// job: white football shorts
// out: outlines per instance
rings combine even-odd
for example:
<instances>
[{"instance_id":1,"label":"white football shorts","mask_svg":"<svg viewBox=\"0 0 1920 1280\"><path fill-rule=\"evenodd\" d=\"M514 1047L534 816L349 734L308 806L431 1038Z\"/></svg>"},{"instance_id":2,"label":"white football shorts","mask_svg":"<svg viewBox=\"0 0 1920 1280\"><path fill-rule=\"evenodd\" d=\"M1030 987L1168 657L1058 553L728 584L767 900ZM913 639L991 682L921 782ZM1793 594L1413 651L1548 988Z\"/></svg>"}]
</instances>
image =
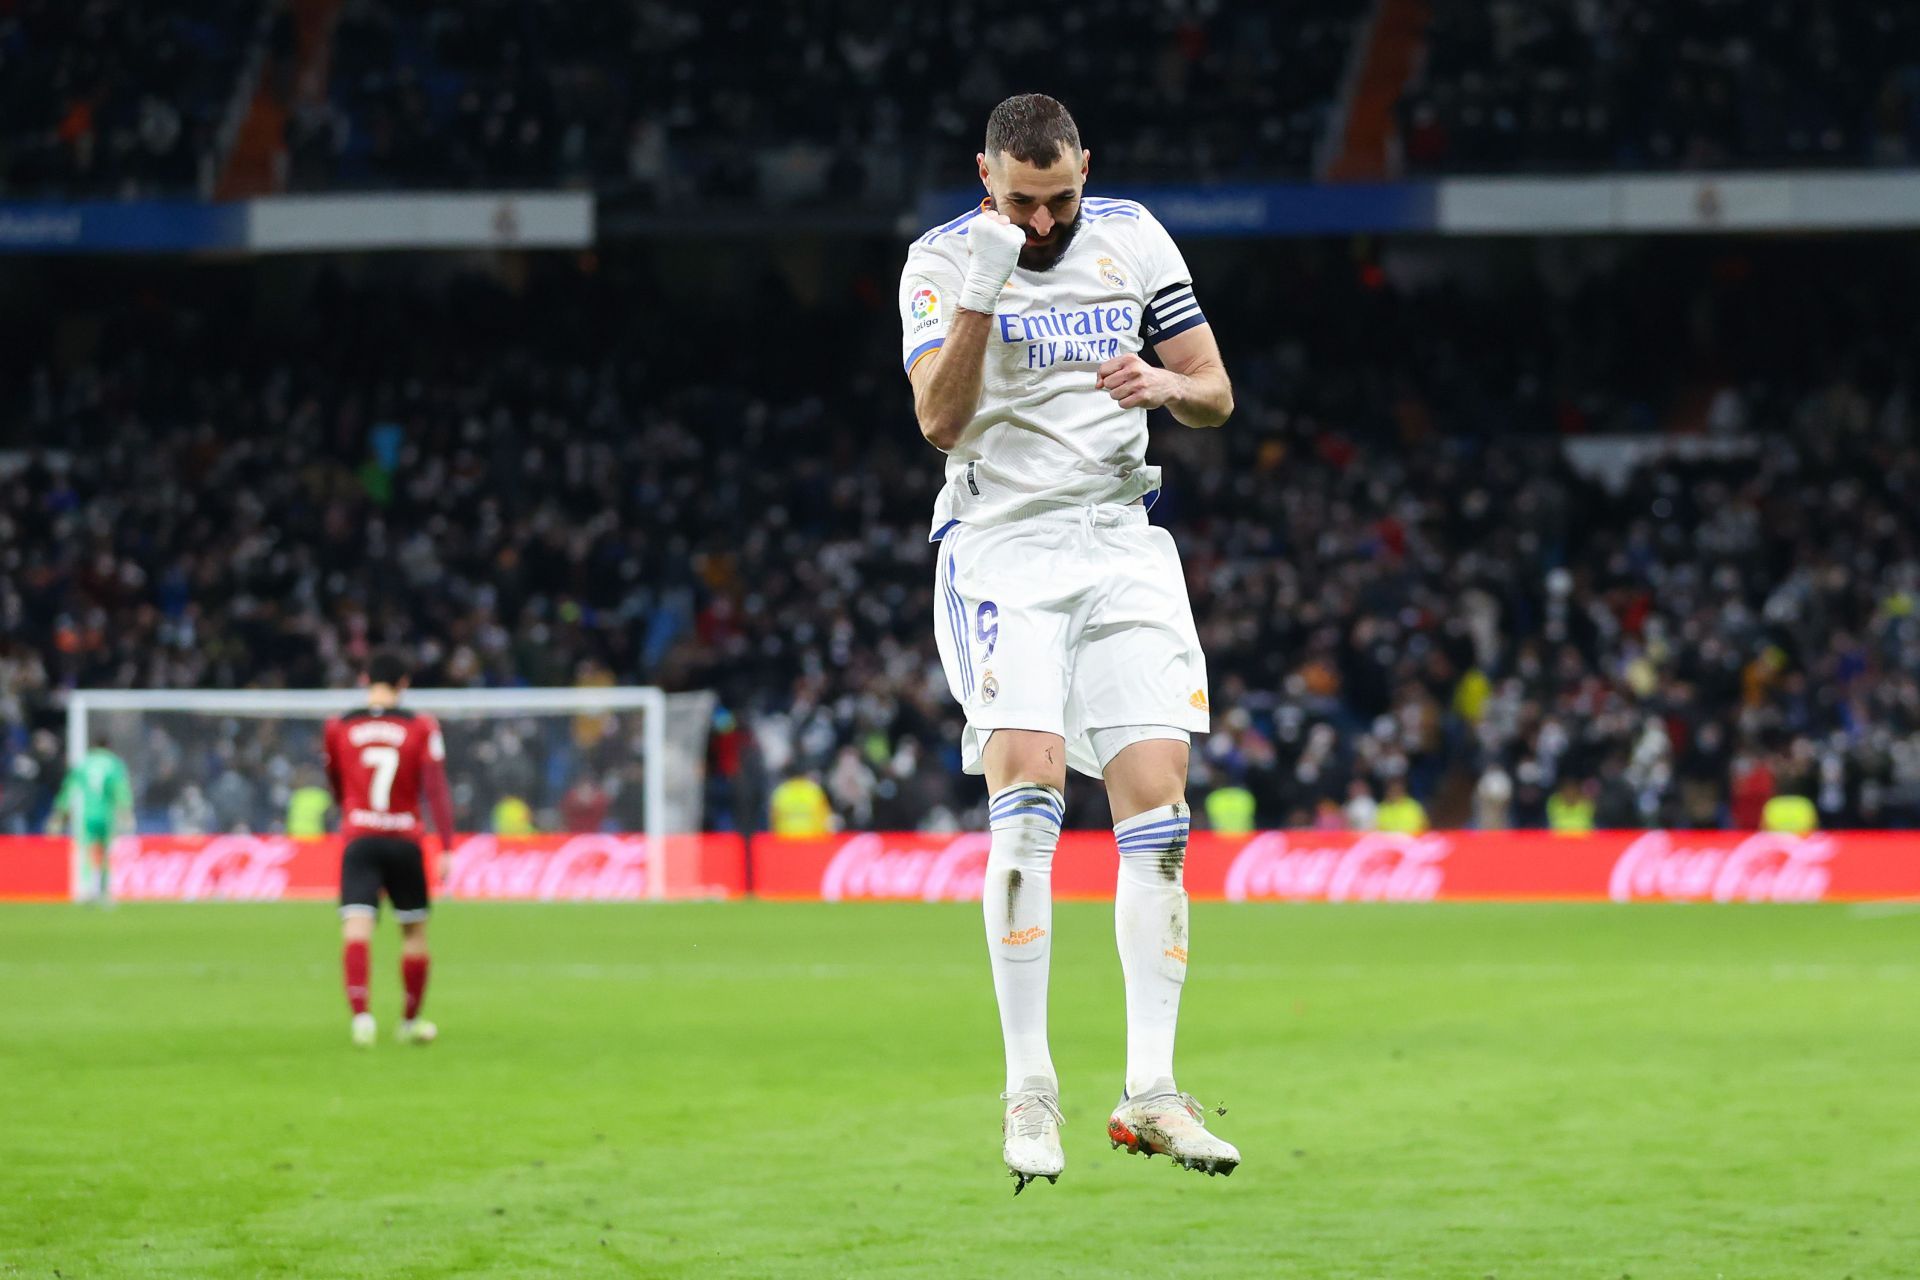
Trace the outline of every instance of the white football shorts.
<instances>
[{"instance_id":1,"label":"white football shorts","mask_svg":"<svg viewBox=\"0 0 1920 1280\"><path fill-rule=\"evenodd\" d=\"M1174 732L1117 739L1102 733L1103 744L1208 731L1210 722L1207 675L1176 548L1167 531L1149 524L1143 506L1100 505L1045 512L990 526L954 525L940 543L934 610L936 637L949 688L966 713L962 758L967 773L983 773L982 749L995 729L1025 729L1060 734L1066 741L1068 763L1077 771L1098 778L1104 762L1092 739L1096 731L1136 726L1163 726Z\"/></svg>"}]
</instances>

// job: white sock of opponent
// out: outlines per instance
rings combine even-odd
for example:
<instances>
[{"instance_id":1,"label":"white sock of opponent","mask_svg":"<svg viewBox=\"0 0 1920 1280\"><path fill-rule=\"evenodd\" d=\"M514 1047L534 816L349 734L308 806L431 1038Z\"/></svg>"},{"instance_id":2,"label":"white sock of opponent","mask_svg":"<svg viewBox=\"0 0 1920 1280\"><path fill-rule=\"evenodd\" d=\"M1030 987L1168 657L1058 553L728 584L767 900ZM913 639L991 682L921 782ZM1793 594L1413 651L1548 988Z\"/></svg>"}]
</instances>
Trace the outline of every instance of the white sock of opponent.
<instances>
[{"instance_id":1,"label":"white sock of opponent","mask_svg":"<svg viewBox=\"0 0 1920 1280\"><path fill-rule=\"evenodd\" d=\"M1015 784L990 797L991 846L983 892L983 912L1005 1046L1007 1091L1020 1090L1030 1077L1041 1076L1058 1083L1047 1044L1047 1006L1052 923L1051 867L1063 816L1063 795L1055 788L1034 784Z\"/></svg>"},{"instance_id":2,"label":"white sock of opponent","mask_svg":"<svg viewBox=\"0 0 1920 1280\"><path fill-rule=\"evenodd\" d=\"M1115 916L1116 936L1125 982L1127 1017L1126 1093L1135 1097L1158 1080L1173 1077L1173 1054L1179 1003L1187 968L1189 906L1182 879L1189 831L1189 806L1179 803L1149 810L1117 824L1114 829L1120 854Z\"/></svg>"}]
</instances>

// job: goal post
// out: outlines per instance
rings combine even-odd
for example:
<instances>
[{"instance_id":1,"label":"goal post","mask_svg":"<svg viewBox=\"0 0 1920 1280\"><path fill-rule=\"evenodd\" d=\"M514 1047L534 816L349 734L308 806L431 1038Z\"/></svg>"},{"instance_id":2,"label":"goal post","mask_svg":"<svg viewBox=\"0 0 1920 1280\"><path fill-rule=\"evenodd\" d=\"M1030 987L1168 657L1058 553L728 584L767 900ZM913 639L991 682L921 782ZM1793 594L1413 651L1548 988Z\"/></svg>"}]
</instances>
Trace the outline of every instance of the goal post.
<instances>
[{"instance_id":1,"label":"goal post","mask_svg":"<svg viewBox=\"0 0 1920 1280\"><path fill-rule=\"evenodd\" d=\"M402 705L437 717L446 738L448 781L455 794L456 829L461 835L490 832L503 803L541 830L566 831L575 784L586 786L585 819L604 800L602 823L646 836L648 898L666 897L668 837L702 830L706 742L716 697L711 692L669 693L652 686L583 687L410 690ZM79 764L95 740L103 740L125 761L135 794L137 821L143 832L205 835L280 831L294 790L321 784L320 728L325 719L365 705L360 690L75 690L67 698L68 763Z\"/></svg>"}]
</instances>

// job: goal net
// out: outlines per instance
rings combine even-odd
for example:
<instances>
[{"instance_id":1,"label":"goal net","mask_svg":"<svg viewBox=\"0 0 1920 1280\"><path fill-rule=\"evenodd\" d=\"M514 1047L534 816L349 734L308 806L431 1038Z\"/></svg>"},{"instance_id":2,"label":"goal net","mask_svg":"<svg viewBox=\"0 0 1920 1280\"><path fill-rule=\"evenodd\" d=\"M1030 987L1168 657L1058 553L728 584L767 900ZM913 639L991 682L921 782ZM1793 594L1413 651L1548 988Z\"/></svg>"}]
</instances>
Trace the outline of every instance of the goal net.
<instances>
[{"instance_id":1,"label":"goal net","mask_svg":"<svg viewBox=\"0 0 1920 1280\"><path fill-rule=\"evenodd\" d=\"M701 831L707 735L715 700L709 692L669 694L652 687L412 690L403 705L435 716L443 730L458 843L450 886L457 896L463 879L512 874L500 867L502 842L533 850L543 837L628 835L625 877L644 881L644 897L670 897L675 877L672 837ZM316 820L337 828L338 810L323 816L320 792L326 787L320 736L325 719L364 704L355 690L80 691L69 696L68 753L76 764L91 746L102 742L125 761L132 786L138 842L116 844L114 875L156 841L191 849L195 837L312 835Z\"/></svg>"}]
</instances>

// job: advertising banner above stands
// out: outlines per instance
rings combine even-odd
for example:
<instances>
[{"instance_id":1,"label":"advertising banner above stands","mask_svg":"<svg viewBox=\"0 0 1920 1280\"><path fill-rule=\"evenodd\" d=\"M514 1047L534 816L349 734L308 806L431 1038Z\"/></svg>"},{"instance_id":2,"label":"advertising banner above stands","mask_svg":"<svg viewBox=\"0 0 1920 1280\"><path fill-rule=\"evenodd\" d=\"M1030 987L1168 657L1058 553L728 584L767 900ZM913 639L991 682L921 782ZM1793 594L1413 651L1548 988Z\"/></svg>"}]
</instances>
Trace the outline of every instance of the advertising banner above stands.
<instances>
[{"instance_id":1,"label":"advertising banner above stands","mask_svg":"<svg viewBox=\"0 0 1920 1280\"><path fill-rule=\"evenodd\" d=\"M1920 170L1848 173L1767 173L1469 178L1350 184L1295 183L1109 187L1095 182L1095 194L1140 199L1178 236L1247 238L1360 234L1523 235L1858 231L1920 228ZM389 250L575 249L596 243L597 215L593 193L571 191L285 196L222 204L169 200L122 202L0 202L0 253L284 253ZM905 234L946 222L978 203L977 187L930 191L909 212ZM797 222L787 211L768 211L728 223L735 231L792 234ZM644 219L650 233L672 226L672 218ZM704 213L685 229L714 225Z\"/></svg>"},{"instance_id":2,"label":"advertising banner above stands","mask_svg":"<svg viewBox=\"0 0 1920 1280\"><path fill-rule=\"evenodd\" d=\"M1437 228L1436 184L1412 182L1368 184L1244 184L1209 186L1089 186L1089 194L1139 200L1174 234L1184 238L1214 236L1245 237L1407 232L1429 232ZM943 224L977 206L983 192L975 188L952 188L927 195L918 204L919 229Z\"/></svg>"},{"instance_id":3,"label":"advertising banner above stands","mask_svg":"<svg viewBox=\"0 0 1920 1280\"><path fill-rule=\"evenodd\" d=\"M1845 174L1736 173L1580 178L1450 178L1437 184L1436 229L1451 235L1625 233L1695 233L1882 230L1920 227L1920 171Z\"/></svg>"},{"instance_id":4,"label":"advertising banner above stands","mask_svg":"<svg viewBox=\"0 0 1920 1280\"><path fill-rule=\"evenodd\" d=\"M499 192L451 195L273 197L248 202L248 248L255 253L417 249L586 248L594 243L594 204L590 193L545 194Z\"/></svg>"},{"instance_id":5,"label":"advertising banner above stands","mask_svg":"<svg viewBox=\"0 0 1920 1280\"><path fill-rule=\"evenodd\" d=\"M1719 173L1577 177L1452 178L1377 184L1288 184L1090 187L1094 194L1140 200L1177 236L1298 236L1340 234L1435 233L1451 236L1885 230L1920 227L1920 170L1848 173ZM979 201L978 188L953 188L927 195L917 207L919 228L946 223Z\"/></svg>"},{"instance_id":6,"label":"advertising banner above stands","mask_svg":"<svg viewBox=\"0 0 1920 1280\"><path fill-rule=\"evenodd\" d=\"M145 201L125 203L112 202L58 203L36 202L0 202L0 254L127 253L174 253L208 251L244 251L247 246L247 214L243 205L220 205L189 201Z\"/></svg>"},{"instance_id":7,"label":"advertising banner above stands","mask_svg":"<svg viewBox=\"0 0 1920 1280\"><path fill-rule=\"evenodd\" d=\"M93 202L84 203L0 202L0 253L286 253L373 250L549 249L590 247L594 241L594 201L590 193L483 192L441 195L369 195L269 198L222 204L177 201Z\"/></svg>"},{"instance_id":8,"label":"advertising banner above stands","mask_svg":"<svg viewBox=\"0 0 1920 1280\"><path fill-rule=\"evenodd\" d=\"M1920 833L1834 832L1806 836L1655 830L1560 836L1542 832L1437 832L1415 837L1378 833L1265 832L1237 838L1195 832L1189 846L1184 883L1195 900L1302 902L1544 901L1777 902L1920 899ZM990 838L969 834L859 833L816 839L754 838L749 861L746 841L732 834L669 837L665 851L665 896L678 899L740 897L827 901L974 901L980 897ZM231 835L210 837L123 836L113 847L116 896L134 901L330 899L338 892L338 840ZM637 834L463 838L455 846L449 877L436 890L446 898L528 901L642 901L648 897L649 849ZM65 900L72 889L71 845L58 837L0 837L0 900ZM1110 831L1063 833L1053 872L1053 892L1061 898L1103 899L1112 897L1118 860Z\"/></svg>"}]
</instances>

